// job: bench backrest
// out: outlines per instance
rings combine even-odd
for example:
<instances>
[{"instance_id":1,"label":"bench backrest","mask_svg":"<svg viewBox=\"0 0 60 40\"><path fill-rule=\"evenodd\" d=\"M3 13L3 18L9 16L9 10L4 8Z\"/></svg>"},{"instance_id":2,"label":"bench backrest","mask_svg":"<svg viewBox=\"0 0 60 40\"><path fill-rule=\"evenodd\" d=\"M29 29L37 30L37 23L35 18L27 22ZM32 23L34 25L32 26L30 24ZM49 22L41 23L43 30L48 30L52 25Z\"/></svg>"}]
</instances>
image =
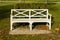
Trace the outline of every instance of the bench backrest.
<instances>
[{"instance_id":1,"label":"bench backrest","mask_svg":"<svg viewBox=\"0 0 60 40\"><path fill-rule=\"evenodd\" d=\"M14 17L25 18L25 17L28 18L47 18L48 20L48 9L11 9L11 16Z\"/></svg>"}]
</instances>

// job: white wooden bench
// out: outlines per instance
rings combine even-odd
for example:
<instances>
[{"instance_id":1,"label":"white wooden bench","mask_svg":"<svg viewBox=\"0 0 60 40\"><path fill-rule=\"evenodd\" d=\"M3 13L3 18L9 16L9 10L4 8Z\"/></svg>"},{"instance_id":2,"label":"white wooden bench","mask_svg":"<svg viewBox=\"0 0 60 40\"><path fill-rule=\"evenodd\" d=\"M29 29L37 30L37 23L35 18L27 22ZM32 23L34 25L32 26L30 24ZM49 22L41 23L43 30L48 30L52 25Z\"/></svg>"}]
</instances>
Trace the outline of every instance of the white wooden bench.
<instances>
[{"instance_id":1,"label":"white wooden bench","mask_svg":"<svg viewBox=\"0 0 60 40\"><path fill-rule=\"evenodd\" d=\"M29 23L29 27L31 31L32 29L32 24L35 22L46 22L48 27L49 27L49 30L51 30L51 14L49 14L48 9L11 9L10 22L10 30L13 30L13 26L12 28L13 23L20 22L24 22L22 23L27 22Z\"/></svg>"}]
</instances>

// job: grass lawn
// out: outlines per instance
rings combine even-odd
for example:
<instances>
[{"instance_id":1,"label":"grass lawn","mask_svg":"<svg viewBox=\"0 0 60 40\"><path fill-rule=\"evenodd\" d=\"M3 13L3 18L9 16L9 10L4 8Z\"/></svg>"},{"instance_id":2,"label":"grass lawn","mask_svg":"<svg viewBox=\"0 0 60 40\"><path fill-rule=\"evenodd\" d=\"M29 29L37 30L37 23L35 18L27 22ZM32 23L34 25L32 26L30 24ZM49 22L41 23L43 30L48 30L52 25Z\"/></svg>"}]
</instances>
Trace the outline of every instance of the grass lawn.
<instances>
[{"instance_id":1,"label":"grass lawn","mask_svg":"<svg viewBox=\"0 0 60 40\"><path fill-rule=\"evenodd\" d=\"M11 3L8 2L8 3L5 2L5 3L3 2L0 3L0 40L60 40L60 3L50 3L45 5L45 4L40 6L42 8L44 8L44 5L46 6L46 8L48 8L49 9L49 13L52 14L52 17L53 17L53 25L52 25L52 31L54 32L52 34L39 34L39 35L34 34L34 35L10 35L9 32L10 29L9 28L10 28L10 11L12 8L14 8L13 6L15 5L16 6L15 4L17 4L17 2L15 3L15 2L11 2ZM23 5L23 4L22 5L20 4L20 6L23 6L19 8L29 8L29 6L31 6L31 4L30 5L28 4L29 6L27 7L27 5ZM37 8L38 5L37 4L33 5L33 7L30 8ZM55 28L59 28L59 31L58 32L55 30ZM24 7L24 6L26 6ZM34 7L35 6L35 7Z\"/></svg>"},{"instance_id":2,"label":"grass lawn","mask_svg":"<svg viewBox=\"0 0 60 40\"><path fill-rule=\"evenodd\" d=\"M46 0L0 0L3 1L26 1L37 2L46 2Z\"/></svg>"},{"instance_id":3,"label":"grass lawn","mask_svg":"<svg viewBox=\"0 0 60 40\"><path fill-rule=\"evenodd\" d=\"M23 2L27 1L26 2L28 1L33 2L47 2L45 1L52 2L60 2L60 0L0 0L1 1L22 1L20 2L25 1Z\"/></svg>"},{"instance_id":4,"label":"grass lawn","mask_svg":"<svg viewBox=\"0 0 60 40\"><path fill-rule=\"evenodd\" d=\"M60 0L48 0L48 2L60 2Z\"/></svg>"}]
</instances>

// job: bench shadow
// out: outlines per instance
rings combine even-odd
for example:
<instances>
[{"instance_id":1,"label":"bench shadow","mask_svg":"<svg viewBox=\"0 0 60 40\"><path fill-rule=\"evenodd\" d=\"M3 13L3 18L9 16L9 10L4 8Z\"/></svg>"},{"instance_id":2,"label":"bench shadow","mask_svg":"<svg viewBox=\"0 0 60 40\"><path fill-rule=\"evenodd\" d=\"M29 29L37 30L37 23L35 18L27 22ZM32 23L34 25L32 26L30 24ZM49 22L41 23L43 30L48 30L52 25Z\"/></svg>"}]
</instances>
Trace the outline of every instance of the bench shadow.
<instances>
[{"instance_id":1,"label":"bench shadow","mask_svg":"<svg viewBox=\"0 0 60 40\"><path fill-rule=\"evenodd\" d=\"M54 22L55 24L54 17L52 17L51 20L52 21L51 26L53 26Z\"/></svg>"},{"instance_id":2,"label":"bench shadow","mask_svg":"<svg viewBox=\"0 0 60 40\"><path fill-rule=\"evenodd\" d=\"M33 25L33 29L36 28L38 28L42 26L42 25L45 26L46 24L46 22L42 23L43 22L34 22Z\"/></svg>"},{"instance_id":3,"label":"bench shadow","mask_svg":"<svg viewBox=\"0 0 60 40\"><path fill-rule=\"evenodd\" d=\"M13 25L14 29L19 28L19 27L22 28L29 28L29 23L25 22L21 23L14 23Z\"/></svg>"}]
</instances>

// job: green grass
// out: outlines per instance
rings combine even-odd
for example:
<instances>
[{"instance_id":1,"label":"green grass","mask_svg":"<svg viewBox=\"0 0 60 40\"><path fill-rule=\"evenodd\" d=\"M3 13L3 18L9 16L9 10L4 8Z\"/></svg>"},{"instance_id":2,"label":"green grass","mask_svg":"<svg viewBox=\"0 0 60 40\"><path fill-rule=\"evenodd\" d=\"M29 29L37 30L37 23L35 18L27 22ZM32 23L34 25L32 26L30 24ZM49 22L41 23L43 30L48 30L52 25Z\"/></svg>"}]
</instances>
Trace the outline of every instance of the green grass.
<instances>
[{"instance_id":1,"label":"green grass","mask_svg":"<svg viewBox=\"0 0 60 40\"><path fill-rule=\"evenodd\" d=\"M9 18L4 18L6 19L0 20L0 30L6 28L10 26L9 22Z\"/></svg>"},{"instance_id":2,"label":"green grass","mask_svg":"<svg viewBox=\"0 0 60 40\"><path fill-rule=\"evenodd\" d=\"M60 2L60 0L48 0L48 2Z\"/></svg>"},{"instance_id":3,"label":"green grass","mask_svg":"<svg viewBox=\"0 0 60 40\"><path fill-rule=\"evenodd\" d=\"M60 2L60 0L19 0L22 2L28 2L26 1L33 2L48 2L46 1L51 2ZM0 0L3 1L20 1L18 0Z\"/></svg>"},{"instance_id":4,"label":"green grass","mask_svg":"<svg viewBox=\"0 0 60 40\"><path fill-rule=\"evenodd\" d=\"M3 1L22 1L20 2L25 1L37 2L46 2L46 0L0 0Z\"/></svg>"},{"instance_id":5,"label":"green grass","mask_svg":"<svg viewBox=\"0 0 60 40\"><path fill-rule=\"evenodd\" d=\"M15 5L15 8L19 8L18 7L18 4L17 6L15 2L10 4L11 3L2 2L4 3L0 3L0 40L60 40L60 36L59 38L60 34L60 31L58 32L55 31L54 28L59 27L60 30L60 3L56 3L44 4L44 2L42 6L42 4L33 4L35 3L31 4L26 4L28 3L24 4L26 3L21 3L19 6L21 8L40 8L38 7L43 8L48 8L49 9L49 13L52 15L54 23L52 27L52 31L54 31L54 33L52 34L47 34L33 35L10 35L9 32L10 28L9 30L10 24L10 9L14 8L13 6ZM57 33L58 33L58 34L57 35Z\"/></svg>"},{"instance_id":6,"label":"green grass","mask_svg":"<svg viewBox=\"0 0 60 40\"><path fill-rule=\"evenodd\" d=\"M19 2L0 2L0 6L11 5L18 3Z\"/></svg>"}]
</instances>

